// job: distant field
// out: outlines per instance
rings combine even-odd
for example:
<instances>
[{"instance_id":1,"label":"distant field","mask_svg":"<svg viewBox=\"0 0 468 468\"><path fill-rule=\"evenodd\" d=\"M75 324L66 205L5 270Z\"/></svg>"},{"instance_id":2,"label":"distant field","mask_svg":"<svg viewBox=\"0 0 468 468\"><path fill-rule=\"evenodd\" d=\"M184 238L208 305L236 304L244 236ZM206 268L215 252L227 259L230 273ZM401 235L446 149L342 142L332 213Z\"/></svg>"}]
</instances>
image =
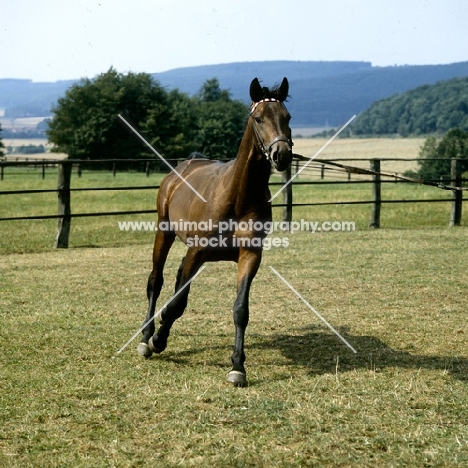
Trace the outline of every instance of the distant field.
<instances>
[{"instance_id":1,"label":"distant field","mask_svg":"<svg viewBox=\"0 0 468 468\"><path fill-rule=\"evenodd\" d=\"M425 138L395 138L343 139L337 138L317 157L320 159L359 159L386 158L404 158L411 159L418 158L421 146L424 144ZM317 151L329 140L327 139L303 139L299 138L294 140L294 152L310 157L314 156ZM389 161L381 163L381 170L401 174L408 170L415 170L417 167L417 162ZM369 168L369 163L360 161L350 161L349 164L360 167Z\"/></svg>"},{"instance_id":2,"label":"distant field","mask_svg":"<svg viewBox=\"0 0 468 468\"><path fill-rule=\"evenodd\" d=\"M32 154L16 154L4 156L6 161L24 161L45 160L59 160L64 159L68 157L68 155L61 153L36 153Z\"/></svg>"},{"instance_id":3,"label":"distant field","mask_svg":"<svg viewBox=\"0 0 468 468\"><path fill-rule=\"evenodd\" d=\"M47 151L43 153L25 154L21 154L17 153L13 154L7 154L5 158L8 161L13 161L17 160L20 161L28 159L28 160L32 160L39 159L37 160L48 159L63 159L69 156L63 153L54 153L50 152L51 145L46 138L17 139L5 138L4 137L3 142L5 147L13 147L27 146L31 145L36 146L42 145L46 147Z\"/></svg>"},{"instance_id":4,"label":"distant field","mask_svg":"<svg viewBox=\"0 0 468 468\"><path fill-rule=\"evenodd\" d=\"M11 118L2 117L0 119L0 123L3 129L8 129L13 130L11 129L22 130L28 130L35 129L38 124L43 121L47 117L29 117L10 119Z\"/></svg>"},{"instance_id":5,"label":"distant field","mask_svg":"<svg viewBox=\"0 0 468 468\"><path fill-rule=\"evenodd\" d=\"M321 159L339 159L343 158L350 159L393 158L406 158L411 159L419 157L419 151L425 140L424 138L372 138L368 139L336 139L317 157ZM297 138L294 141L294 152L310 157L314 156L315 154L329 139ZM382 171L387 171L401 174L408 170L415 170L417 166L416 162L382 162ZM47 139L4 139L5 146L14 146L47 144ZM48 154L28 155L27 158L36 158L40 159L47 158L62 158L67 156L63 154L46 153ZM354 161L352 165L368 168L369 163ZM9 159L18 157L14 155ZM296 128L293 133L298 133Z\"/></svg>"},{"instance_id":6,"label":"distant field","mask_svg":"<svg viewBox=\"0 0 468 468\"><path fill-rule=\"evenodd\" d=\"M9 154L4 157L4 161L17 161L19 162L24 161L59 160L65 159L69 156L64 153L55 153L47 152L45 153L23 154L18 153L16 154Z\"/></svg>"},{"instance_id":7,"label":"distant field","mask_svg":"<svg viewBox=\"0 0 468 468\"><path fill-rule=\"evenodd\" d=\"M42 138L20 139L16 139L4 138L3 141L5 146L17 146L38 145L42 145L46 146L48 143L46 138Z\"/></svg>"}]
</instances>

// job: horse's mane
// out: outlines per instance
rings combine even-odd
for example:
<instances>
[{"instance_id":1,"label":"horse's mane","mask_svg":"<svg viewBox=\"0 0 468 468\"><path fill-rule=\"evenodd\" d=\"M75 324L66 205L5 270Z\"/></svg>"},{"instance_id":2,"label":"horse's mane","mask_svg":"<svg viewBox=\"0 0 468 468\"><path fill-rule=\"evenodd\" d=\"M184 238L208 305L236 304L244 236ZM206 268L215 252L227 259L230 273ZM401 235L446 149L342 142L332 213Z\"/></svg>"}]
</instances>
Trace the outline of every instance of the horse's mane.
<instances>
[{"instance_id":1,"label":"horse's mane","mask_svg":"<svg viewBox=\"0 0 468 468\"><path fill-rule=\"evenodd\" d=\"M269 88L267 87L262 87L264 95L264 99L278 99L282 96L279 95L281 94L280 90L281 84L279 83L274 83L276 84ZM290 97L289 93L284 101L288 101L286 100Z\"/></svg>"},{"instance_id":2,"label":"horse's mane","mask_svg":"<svg viewBox=\"0 0 468 468\"><path fill-rule=\"evenodd\" d=\"M190 153L187 159L191 160L196 159L208 159L203 153L196 151Z\"/></svg>"}]
</instances>

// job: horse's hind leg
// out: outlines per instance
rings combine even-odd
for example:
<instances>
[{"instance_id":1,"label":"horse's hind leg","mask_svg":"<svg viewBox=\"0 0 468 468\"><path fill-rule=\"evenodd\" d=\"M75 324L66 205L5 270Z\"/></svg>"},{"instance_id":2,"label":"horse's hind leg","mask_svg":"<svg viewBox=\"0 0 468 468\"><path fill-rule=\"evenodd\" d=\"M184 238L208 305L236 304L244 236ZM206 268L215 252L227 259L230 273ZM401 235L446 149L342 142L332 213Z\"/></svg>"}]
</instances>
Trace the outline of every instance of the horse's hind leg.
<instances>
[{"instance_id":1,"label":"horse's hind leg","mask_svg":"<svg viewBox=\"0 0 468 468\"><path fill-rule=\"evenodd\" d=\"M161 325L158 331L149 341L148 345L153 352L160 353L167 347L167 341L172 325L177 319L181 317L187 305L190 286L187 282L195 275L204 262L199 251L189 249L179 268L176 281L175 294L183 287L183 291L176 295L162 312L161 317Z\"/></svg>"},{"instance_id":2,"label":"horse's hind leg","mask_svg":"<svg viewBox=\"0 0 468 468\"><path fill-rule=\"evenodd\" d=\"M139 354L145 357L150 357L152 352L148 345L148 343L155 330L154 315L157 300L160 294L164 282L163 271L167 256L175 238L174 232L158 230L155 239L153 254L153 269L149 276L147 286L148 308L144 324L147 324L142 332L142 338L138 348Z\"/></svg>"}]
</instances>

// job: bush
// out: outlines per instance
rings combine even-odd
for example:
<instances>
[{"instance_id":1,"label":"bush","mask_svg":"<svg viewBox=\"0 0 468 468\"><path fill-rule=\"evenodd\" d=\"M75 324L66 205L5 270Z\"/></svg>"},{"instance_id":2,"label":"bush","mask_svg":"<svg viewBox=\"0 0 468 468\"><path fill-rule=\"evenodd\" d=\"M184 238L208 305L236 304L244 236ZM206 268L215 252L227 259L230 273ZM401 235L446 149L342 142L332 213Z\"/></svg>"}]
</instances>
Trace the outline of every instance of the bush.
<instances>
[{"instance_id":1,"label":"bush","mask_svg":"<svg viewBox=\"0 0 468 468\"><path fill-rule=\"evenodd\" d=\"M433 137L428 138L421 148L419 156L420 156L418 175L421 179L437 181L441 179L449 180L451 176L451 158L457 158L464 159L462 169L465 172L468 168L468 133L456 128L447 132L445 136L440 141Z\"/></svg>"}]
</instances>

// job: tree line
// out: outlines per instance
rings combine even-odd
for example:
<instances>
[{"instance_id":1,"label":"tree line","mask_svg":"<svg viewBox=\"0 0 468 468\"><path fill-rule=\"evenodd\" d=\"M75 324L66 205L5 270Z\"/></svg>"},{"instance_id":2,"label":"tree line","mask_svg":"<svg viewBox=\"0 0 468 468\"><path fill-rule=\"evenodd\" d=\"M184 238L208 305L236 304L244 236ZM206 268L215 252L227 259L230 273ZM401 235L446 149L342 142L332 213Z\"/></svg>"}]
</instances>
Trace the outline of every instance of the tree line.
<instances>
[{"instance_id":1,"label":"tree line","mask_svg":"<svg viewBox=\"0 0 468 468\"><path fill-rule=\"evenodd\" d=\"M154 158L154 154L128 128L118 117L120 113L140 132L149 143L168 159L185 159L193 152L199 152L208 158L221 159L234 158L246 123L249 108L243 102L232 99L229 92L221 89L217 78L207 80L196 95L192 97L176 89L167 92L150 74L121 74L112 69L92 80L84 79L70 87L53 108L53 117L48 123L47 136L53 145L53 151L67 153L70 158L88 160ZM424 86L373 104L368 110L362 113L346 136L375 134L380 135L399 134L404 136L434 133L444 134L443 138L429 137L421 149L418 172L413 174L425 179L437 180L450 177L450 158L459 158L467 161L464 170L468 170L468 77L438 83L432 86ZM0 157L5 154L0 125ZM442 157L442 162L433 160Z\"/></svg>"},{"instance_id":2,"label":"tree line","mask_svg":"<svg viewBox=\"0 0 468 468\"><path fill-rule=\"evenodd\" d=\"M236 157L239 139L242 135L248 113L248 106L239 101L232 100L228 91L220 89L218 80L214 78L206 81L197 95L191 97L177 90L168 91L148 74L121 74L112 68L94 79L84 79L72 86L52 109L53 115L46 132L55 152L67 153L71 159L87 159L91 160L116 159L153 158L154 154L126 126L118 117L120 113L147 141L167 159L185 159L194 151L201 152L206 157L219 159Z\"/></svg>"}]
</instances>

